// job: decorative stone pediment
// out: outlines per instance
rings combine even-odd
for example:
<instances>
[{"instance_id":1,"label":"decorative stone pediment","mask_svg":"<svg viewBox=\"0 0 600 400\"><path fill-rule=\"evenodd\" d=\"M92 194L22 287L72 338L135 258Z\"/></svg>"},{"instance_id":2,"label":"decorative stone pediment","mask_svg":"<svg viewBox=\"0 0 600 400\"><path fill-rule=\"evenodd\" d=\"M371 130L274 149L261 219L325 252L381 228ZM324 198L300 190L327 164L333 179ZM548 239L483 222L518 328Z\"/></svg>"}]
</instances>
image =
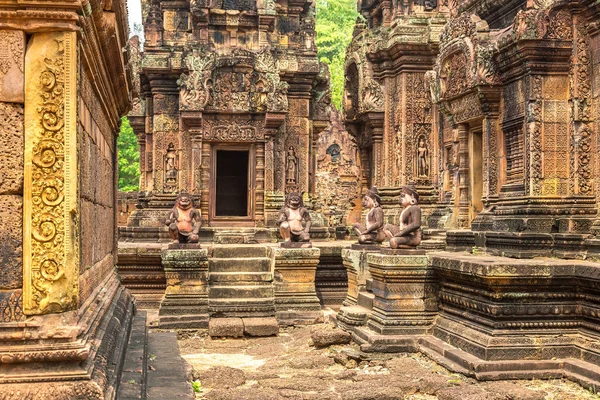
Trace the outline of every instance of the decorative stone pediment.
<instances>
[{"instance_id":1,"label":"decorative stone pediment","mask_svg":"<svg viewBox=\"0 0 600 400\"><path fill-rule=\"evenodd\" d=\"M444 110L451 116L470 119L480 116L488 107L485 93L501 83L496 62L494 58L498 52L496 42L492 38L487 23L474 14L465 13L459 17L451 20L445 27L440 40L440 55L433 70L427 74L427 79L430 85L434 102L442 104Z\"/></svg>"},{"instance_id":2,"label":"decorative stone pediment","mask_svg":"<svg viewBox=\"0 0 600 400\"><path fill-rule=\"evenodd\" d=\"M188 72L182 74L178 82L180 86L180 110L185 111L242 112L285 112L288 108L287 91L289 87L288 83L280 79L278 66L269 48L265 48L259 52L254 52L241 49L235 49L229 54L218 54L214 52L203 54L202 50L193 50L184 60L184 65Z\"/></svg>"}]
</instances>

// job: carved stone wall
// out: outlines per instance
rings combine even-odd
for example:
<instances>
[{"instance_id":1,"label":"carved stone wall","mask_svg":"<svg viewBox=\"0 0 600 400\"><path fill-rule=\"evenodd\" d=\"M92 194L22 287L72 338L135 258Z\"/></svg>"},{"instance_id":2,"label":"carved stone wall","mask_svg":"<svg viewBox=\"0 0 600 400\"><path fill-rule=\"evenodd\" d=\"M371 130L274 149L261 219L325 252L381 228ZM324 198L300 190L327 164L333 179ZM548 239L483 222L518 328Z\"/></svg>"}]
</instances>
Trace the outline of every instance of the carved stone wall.
<instances>
[{"instance_id":1,"label":"carved stone wall","mask_svg":"<svg viewBox=\"0 0 600 400\"><path fill-rule=\"evenodd\" d=\"M121 286L114 269L116 221L115 205L116 185L115 147L120 117L129 109L131 83L126 72L127 54L122 53L126 40L126 10L124 1L93 3L83 10L79 2L42 0L34 5L12 4L0 7L0 38L3 44L0 53L0 149L4 156L0 168L0 233L3 237L0 253L2 268L0 275L0 337L0 356L3 374L0 378L0 391L6 399L21 398L25 392L32 397L113 398L122 366L120 354L127 342L134 307L131 297Z\"/></svg>"},{"instance_id":2,"label":"carved stone wall","mask_svg":"<svg viewBox=\"0 0 600 400\"><path fill-rule=\"evenodd\" d=\"M358 164L358 149L353 139L344 128L339 113L333 112L331 125L319 136L318 146L316 188L321 213L328 219L328 225L332 227L341 226L348 226L360 221L362 206L360 176L360 170Z\"/></svg>"},{"instance_id":3,"label":"carved stone wall","mask_svg":"<svg viewBox=\"0 0 600 400\"><path fill-rule=\"evenodd\" d=\"M0 231L4 239L0 245L0 257L3 267L0 273L0 322L10 322L24 320L22 297L23 274L22 263L23 220L22 207L23 202L24 122L24 56L25 36L22 31L10 30L1 30L0 36L8 47L0 60L0 124L0 150L3 155L3 161L0 166L0 217L3 221Z\"/></svg>"}]
</instances>

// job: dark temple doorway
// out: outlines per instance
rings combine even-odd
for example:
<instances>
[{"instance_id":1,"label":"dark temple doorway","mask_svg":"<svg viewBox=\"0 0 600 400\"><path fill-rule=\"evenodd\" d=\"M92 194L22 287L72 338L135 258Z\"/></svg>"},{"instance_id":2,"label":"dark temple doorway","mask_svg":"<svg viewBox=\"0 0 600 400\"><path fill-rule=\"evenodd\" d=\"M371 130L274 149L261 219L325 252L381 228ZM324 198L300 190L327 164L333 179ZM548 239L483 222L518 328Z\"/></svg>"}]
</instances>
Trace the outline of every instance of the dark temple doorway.
<instances>
[{"instance_id":1,"label":"dark temple doorway","mask_svg":"<svg viewBox=\"0 0 600 400\"><path fill-rule=\"evenodd\" d=\"M216 198L215 204L216 216L248 216L248 185L249 151L235 151L217 150L216 181Z\"/></svg>"}]
</instances>

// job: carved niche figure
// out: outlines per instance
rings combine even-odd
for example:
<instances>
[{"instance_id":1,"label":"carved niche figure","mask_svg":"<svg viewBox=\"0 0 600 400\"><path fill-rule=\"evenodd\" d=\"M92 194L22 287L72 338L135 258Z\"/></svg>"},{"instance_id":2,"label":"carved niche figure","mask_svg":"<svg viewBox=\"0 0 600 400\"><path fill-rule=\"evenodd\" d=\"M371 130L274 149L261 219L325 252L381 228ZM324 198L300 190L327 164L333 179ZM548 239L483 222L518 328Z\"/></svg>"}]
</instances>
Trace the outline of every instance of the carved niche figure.
<instances>
[{"instance_id":1,"label":"carved niche figure","mask_svg":"<svg viewBox=\"0 0 600 400\"><path fill-rule=\"evenodd\" d=\"M387 238L383 231L384 221L384 214L380 204L381 201L376 187L372 187L372 189L366 191L362 205L366 208L370 210L367 214L366 219L366 226L360 223L356 223L353 228L359 237L358 242L361 244L366 244L381 243Z\"/></svg>"},{"instance_id":2,"label":"carved niche figure","mask_svg":"<svg viewBox=\"0 0 600 400\"><path fill-rule=\"evenodd\" d=\"M169 232L174 244L175 243L198 243L199 238L198 234L201 227L201 216L199 211L194 207L193 200L190 194L186 193L180 193L177 197L174 207L171 209L170 214L166 222L169 227Z\"/></svg>"},{"instance_id":3,"label":"carved niche figure","mask_svg":"<svg viewBox=\"0 0 600 400\"><path fill-rule=\"evenodd\" d=\"M297 182L298 163L298 159L292 146L290 146L287 153L286 170L286 184L296 184Z\"/></svg>"},{"instance_id":4,"label":"carved niche figure","mask_svg":"<svg viewBox=\"0 0 600 400\"><path fill-rule=\"evenodd\" d=\"M299 192L292 192L287 195L285 205L281 210L277 223L279 226L281 234L285 242L306 242L310 241L310 236L309 232L311 224L311 218L308 210L304 206L302 196Z\"/></svg>"},{"instance_id":5,"label":"carved niche figure","mask_svg":"<svg viewBox=\"0 0 600 400\"><path fill-rule=\"evenodd\" d=\"M400 226L390 224L386 224L384 228L385 235L390 238L390 247L394 249L401 248L410 248L415 247L420 244L422 236L421 227L421 211L418 205L419 196L417 192L408 186L402 188L403 194L400 202L404 208L400 216Z\"/></svg>"},{"instance_id":6,"label":"carved niche figure","mask_svg":"<svg viewBox=\"0 0 600 400\"><path fill-rule=\"evenodd\" d=\"M331 161L333 162L337 162L340 160L341 156L341 148L338 143L334 143L328 147L325 154L329 154L331 157Z\"/></svg>"},{"instance_id":7,"label":"carved niche figure","mask_svg":"<svg viewBox=\"0 0 600 400\"><path fill-rule=\"evenodd\" d=\"M422 3L426 11L430 11L434 10L437 6L437 0L424 0L423 3Z\"/></svg>"},{"instance_id":8,"label":"carved niche figure","mask_svg":"<svg viewBox=\"0 0 600 400\"><path fill-rule=\"evenodd\" d=\"M165 159L165 185L167 189L175 189L177 185L177 177L178 173L177 164L177 153L173 144L174 143L169 143L166 154Z\"/></svg>"},{"instance_id":9,"label":"carved niche figure","mask_svg":"<svg viewBox=\"0 0 600 400\"><path fill-rule=\"evenodd\" d=\"M429 152L424 138L422 136L419 140L417 151L417 169L419 177L425 177L429 176Z\"/></svg>"}]
</instances>

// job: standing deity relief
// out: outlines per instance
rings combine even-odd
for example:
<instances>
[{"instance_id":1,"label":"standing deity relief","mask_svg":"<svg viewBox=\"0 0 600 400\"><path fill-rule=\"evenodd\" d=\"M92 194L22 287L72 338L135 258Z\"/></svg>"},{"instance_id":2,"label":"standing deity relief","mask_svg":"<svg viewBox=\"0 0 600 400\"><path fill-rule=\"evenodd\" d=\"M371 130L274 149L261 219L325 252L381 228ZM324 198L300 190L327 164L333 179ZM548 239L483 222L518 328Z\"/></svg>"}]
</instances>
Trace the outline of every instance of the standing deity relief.
<instances>
[{"instance_id":1,"label":"standing deity relief","mask_svg":"<svg viewBox=\"0 0 600 400\"><path fill-rule=\"evenodd\" d=\"M177 190L178 176L178 171L179 167L178 162L177 151L173 143L169 143L165 157L165 191L170 192Z\"/></svg>"}]
</instances>

